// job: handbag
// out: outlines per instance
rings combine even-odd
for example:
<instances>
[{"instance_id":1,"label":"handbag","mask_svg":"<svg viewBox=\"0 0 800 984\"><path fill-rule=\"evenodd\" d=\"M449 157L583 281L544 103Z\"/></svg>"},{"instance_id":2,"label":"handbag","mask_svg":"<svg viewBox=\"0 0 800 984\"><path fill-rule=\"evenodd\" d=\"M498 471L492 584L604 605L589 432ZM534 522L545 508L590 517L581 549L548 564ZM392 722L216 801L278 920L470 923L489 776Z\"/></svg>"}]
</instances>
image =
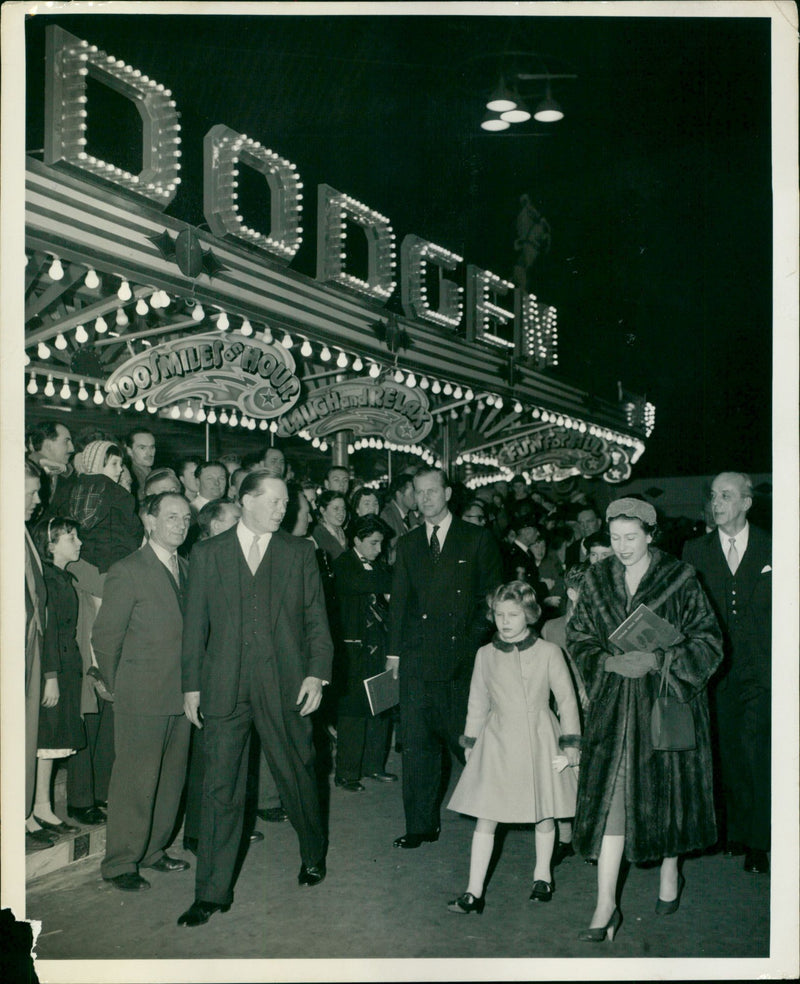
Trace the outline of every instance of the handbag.
<instances>
[{"instance_id":1,"label":"handbag","mask_svg":"<svg viewBox=\"0 0 800 984\"><path fill-rule=\"evenodd\" d=\"M692 710L689 704L680 701L669 693L669 672L672 656L667 656L664 661L658 695L653 705L651 715L651 729L652 745L655 750L672 751L693 750L696 746L695 726Z\"/></svg>"}]
</instances>

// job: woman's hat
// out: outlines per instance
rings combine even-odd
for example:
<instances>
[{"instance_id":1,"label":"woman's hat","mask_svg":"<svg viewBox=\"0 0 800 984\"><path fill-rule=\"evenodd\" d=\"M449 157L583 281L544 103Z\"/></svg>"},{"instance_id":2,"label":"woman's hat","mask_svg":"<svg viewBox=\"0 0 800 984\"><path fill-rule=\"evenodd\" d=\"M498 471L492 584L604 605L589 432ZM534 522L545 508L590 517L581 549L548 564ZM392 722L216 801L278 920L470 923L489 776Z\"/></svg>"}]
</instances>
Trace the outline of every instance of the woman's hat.
<instances>
[{"instance_id":1,"label":"woman's hat","mask_svg":"<svg viewBox=\"0 0 800 984\"><path fill-rule=\"evenodd\" d=\"M622 516L640 519L646 525L653 526L657 523L656 511L652 505L640 499L625 496L610 503L606 511L606 521Z\"/></svg>"},{"instance_id":2,"label":"woman's hat","mask_svg":"<svg viewBox=\"0 0 800 984\"><path fill-rule=\"evenodd\" d=\"M89 443L73 460L77 471L84 474L101 474L104 466L108 450L113 446L113 442L105 440L97 440Z\"/></svg>"}]
</instances>

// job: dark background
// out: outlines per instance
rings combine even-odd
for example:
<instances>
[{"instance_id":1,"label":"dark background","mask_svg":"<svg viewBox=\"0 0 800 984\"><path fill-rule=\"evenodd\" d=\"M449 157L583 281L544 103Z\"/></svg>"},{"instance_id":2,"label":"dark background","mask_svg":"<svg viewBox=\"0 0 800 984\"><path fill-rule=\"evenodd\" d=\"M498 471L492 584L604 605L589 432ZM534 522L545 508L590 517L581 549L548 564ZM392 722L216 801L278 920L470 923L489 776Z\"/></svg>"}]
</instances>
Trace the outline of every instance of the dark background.
<instances>
[{"instance_id":1,"label":"dark background","mask_svg":"<svg viewBox=\"0 0 800 984\"><path fill-rule=\"evenodd\" d=\"M27 22L28 152L40 158L43 144L44 27L54 22L170 87L182 117L182 183L167 213L197 226L202 223L202 146L204 134L217 122L249 135L296 163L304 184L304 242L291 267L314 276L316 259L316 185L327 182L390 217L398 240L412 232L462 255L471 262L510 279L520 195L527 192L552 227L552 249L533 268L530 289L558 308L560 376L604 398L616 400L618 382L656 405L656 427L633 477L706 474L729 468L758 472L771 471L772 257L770 27L768 19L571 17L38 15ZM579 79L552 83L566 118L550 126L531 122L494 135L479 129L485 100L504 64L525 70L575 73ZM101 86L90 90L89 151L138 171L139 124L130 102L107 103ZM534 51L538 56L503 60L495 52ZM399 286L386 308L400 312Z\"/></svg>"}]
</instances>

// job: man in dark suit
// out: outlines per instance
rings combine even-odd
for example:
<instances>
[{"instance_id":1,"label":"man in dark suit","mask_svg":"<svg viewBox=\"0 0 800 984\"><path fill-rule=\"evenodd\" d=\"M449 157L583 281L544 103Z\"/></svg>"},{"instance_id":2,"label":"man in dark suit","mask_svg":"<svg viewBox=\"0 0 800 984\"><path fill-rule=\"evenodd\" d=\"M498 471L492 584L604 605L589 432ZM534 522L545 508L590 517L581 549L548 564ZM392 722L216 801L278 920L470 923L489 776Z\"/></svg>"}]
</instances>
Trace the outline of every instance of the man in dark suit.
<instances>
[{"instance_id":1,"label":"man in dark suit","mask_svg":"<svg viewBox=\"0 0 800 984\"><path fill-rule=\"evenodd\" d=\"M540 579L535 558L531 552L531 548L543 537L538 528L528 521L523 520L514 540L511 544L501 544L501 554L503 561L505 581L522 580L528 582L535 591L538 602L541 606L548 593L546 586Z\"/></svg>"},{"instance_id":2,"label":"man in dark suit","mask_svg":"<svg viewBox=\"0 0 800 984\"><path fill-rule=\"evenodd\" d=\"M603 521L593 506L585 505L577 514L576 520L580 531L580 538L567 546L565 556L565 567L569 568L575 564L588 560L588 549L585 542L588 537L601 529Z\"/></svg>"},{"instance_id":3,"label":"man in dark suit","mask_svg":"<svg viewBox=\"0 0 800 984\"><path fill-rule=\"evenodd\" d=\"M205 923L214 912L230 909L234 874L243 828L250 729L254 723L284 807L298 834L302 863L298 880L301 885L317 885L325 876L325 835L319 808L310 716L320 704L323 686L330 678L333 651L314 544L279 530L289 500L285 483L263 471L247 474L238 491L243 514L236 525L222 534L196 544L191 556L183 652L183 684L185 712L195 726L204 728L205 775L202 798L195 901L178 919L180 925L195 926Z\"/></svg>"},{"instance_id":4,"label":"man in dark suit","mask_svg":"<svg viewBox=\"0 0 800 984\"><path fill-rule=\"evenodd\" d=\"M139 867L167 873L188 869L188 862L170 857L164 851L174 828L185 778L190 728L184 712L181 682L182 586L186 576L186 562L176 554L189 529L190 507L180 493L164 492L148 500L145 522L149 542L110 568L105 582L103 598L93 629L92 642L99 668L110 691L114 692L115 758L109 787L106 853L100 869L104 879L122 891L138 891L149 888L149 882L139 874Z\"/></svg>"},{"instance_id":5,"label":"man in dark suit","mask_svg":"<svg viewBox=\"0 0 800 984\"><path fill-rule=\"evenodd\" d=\"M452 492L446 474L439 468L421 468L414 477L416 501L425 522L398 541L390 604L390 640L386 666L400 676L400 707L403 736L403 794L407 833L394 840L395 847L416 848L424 841L435 841L439 835L443 748L447 749L463 764L464 756L458 741L465 724L468 695L475 653L491 631L486 616L486 595L502 581L502 566L499 550L491 534L452 515L447 507Z\"/></svg>"},{"instance_id":6,"label":"man in dark suit","mask_svg":"<svg viewBox=\"0 0 800 984\"><path fill-rule=\"evenodd\" d=\"M408 473L402 473L395 476L390 486L390 500L380 513L380 517L392 530L393 535L389 543L385 545L386 556L389 563L393 565L395 556L397 540L419 524L419 519L414 510L416 502L412 475Z\"/></svg>"},{"instance_id":7,"label":"man in dark suit","mask_svg":"<svg viewBox=\"0 0 800 984\"><path fill-rule=\"evenodd\" d=\"M752 483L745 473L726 472L716 476L711 487L711 505L717 529L685 544L682 558L696 568L723 629L725 653L721 677L712 691L712 705L717 727L726 818L726 855L744 854L744 870L755 873L767 873L770 837L771 630L771 536L747 522L747 513L752 504Z\"/></svg>"}]
</instances>

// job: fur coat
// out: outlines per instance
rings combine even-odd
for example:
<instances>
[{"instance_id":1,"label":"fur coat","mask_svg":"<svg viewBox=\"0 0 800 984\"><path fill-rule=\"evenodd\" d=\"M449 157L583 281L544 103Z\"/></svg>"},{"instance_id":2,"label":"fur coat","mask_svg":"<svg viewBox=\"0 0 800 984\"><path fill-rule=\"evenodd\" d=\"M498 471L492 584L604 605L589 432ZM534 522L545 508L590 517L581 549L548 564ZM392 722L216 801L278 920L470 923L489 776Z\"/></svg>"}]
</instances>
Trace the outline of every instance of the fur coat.
<instances>
[{"instance_id":1,"label":"fur coat","mask_svg":"<svg viewBox=\"0 0 800 984\"><path fill-rule=\"evenodd\" d=\"M628 608L623 565L613 556L587 570L575 609L567 628L567 644L585 683L589 701L581 754L579 789L574 832L575 847L587 856L598 857L615 781L621 761L625 761L626 858L634 862L658 859L704 848L717 840L712 785L712 759L706 686L722 658L721 633L713 611L691 567L651 546L651 562ZM606 656L620 652L608 637L641 602L681 631L684 638L671 648L670 690L679 700L691 703L697 739L694 751L668 752L653 750L650 729L651 710L661 681L660 669L640 678L627 678L603 668ZM659 668L663 665L664 652L656 651Z\"/></svg>"}]
</instances>

